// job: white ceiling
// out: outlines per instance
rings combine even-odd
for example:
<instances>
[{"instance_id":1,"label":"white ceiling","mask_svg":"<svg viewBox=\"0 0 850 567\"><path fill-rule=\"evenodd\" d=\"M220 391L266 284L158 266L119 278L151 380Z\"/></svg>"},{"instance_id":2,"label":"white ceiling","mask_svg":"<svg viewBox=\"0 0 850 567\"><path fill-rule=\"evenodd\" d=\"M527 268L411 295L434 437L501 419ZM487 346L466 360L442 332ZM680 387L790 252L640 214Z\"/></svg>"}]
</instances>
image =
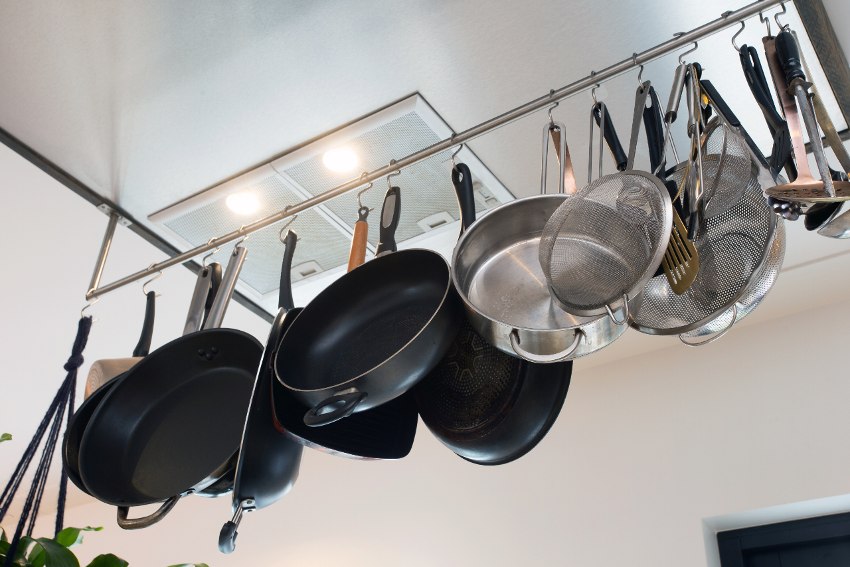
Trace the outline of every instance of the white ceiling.
<instances>
[{"instance_id":1,"label":"white ceiling","mask_svg":"<svg viewBox=\"0 0 850 567\"><path fill-rule=\"evenodd\" d=\"M78 2L74 5L44 2L0 3L0 126L142 221L151 213L417 90L458 131L694 26L744 2L661 1L624 3L600 13L599 2L387 2L339 3ZM14 278L8 275L2 293L4 374L0 390L28 403L6 404L0 417L0 429L16 434L16 440L1 447L0 479L7 478L59 380L106 217L8 150L0 146L0 194L5 202L0 232L14 253ZM788 326L788 342L817 339L809 329L793 327L789 315L846 303L850 245L806 233L799 224L789 224L785 270L763 307L719 345L746 340L759 322L776 321ZM538 183L540 115L507 126L470 144L478 156L517 195L533 194ZM138 285L107 295L93 310L97 317L86 360L124 355L136 341L142 308ZM153 286L162 292L154 347L179 333L193 277L176 267ZM575 366L588 376L604 378L602 366L623 372L632 356L671 347L676 340L629 333L611 347ZM104 279L110 281L163 258L161 254L125 229L119 229ZM699 53L713 81L739 94L744 85L726 33L702 44ZM464 490L474 491L480 481L497 490L547 469L558 452L554 440L539 458L503 473L510 481L465 477ZM577 133L570 138L574 153L583 157L589 95L560 106L555 114ZM601 89L619 123L628 120L635 77L629 74ZM416 446L430 448L407 468L449 463L453 475L470 469L424 434ZM229 310L227 323L263 339L268 324L236 304ZM656 80L665 94L673 62L668 59L647 67L644 76ZM322 488L316 480L305 484L299 511L310 510ZM850 19L850 6L841 0L824 0L836 23ZM557 476L550 473L533 493L541 509ZM723 346L697 360L704 366L715 351L730 359L747 353ZM757 140L765 137L752 105L740 117L752 120ZM751 22L742 40L757 44L762 29ZM315 457L310 470L330 470L332 459ZM561 421L558 436L575 435L580 429ZM850 30L835 26L845 50L850 46ZM73 490L73 503L89 501Z\"/></svg>"}]
</instances>

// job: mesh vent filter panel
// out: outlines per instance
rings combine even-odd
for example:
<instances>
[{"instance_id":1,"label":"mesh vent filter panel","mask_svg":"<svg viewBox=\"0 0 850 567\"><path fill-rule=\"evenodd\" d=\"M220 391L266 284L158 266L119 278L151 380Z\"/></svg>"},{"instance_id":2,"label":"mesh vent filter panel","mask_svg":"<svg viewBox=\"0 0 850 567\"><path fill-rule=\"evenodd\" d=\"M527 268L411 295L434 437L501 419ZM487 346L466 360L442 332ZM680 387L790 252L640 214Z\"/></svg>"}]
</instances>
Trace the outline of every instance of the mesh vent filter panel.
<instances>
[{"instance_id":1,"label":"mesh vent filter panel","mask_svg":"<svg viewBox=\"0 0 850 567\"><path fill-rule=\"evenodd\" d=\"M224 196L201 207L166 222L167 226L194 246L206 243L211 235L220 235L238 229L242 224L277 212L302 200L292 193L278 176L271 176L250 189L260 200L260 209L249 217L238 218L226 205ZM317 212L310 210L301 213L290 227L298 234L299 240L293 262L294 266L311 260L317 262L323 271L347 263L350 241L342 234L327 223ZM265 294L278 289L283 248L278 236L279 231L286 221L281 221L251 235L246 243L248 254L239 279L261 294ZM220 252L213 256L214 260L225 263L233 246L227 244ZM293 281L298 279L293 273Z\"/></svg>"}]
</instances>

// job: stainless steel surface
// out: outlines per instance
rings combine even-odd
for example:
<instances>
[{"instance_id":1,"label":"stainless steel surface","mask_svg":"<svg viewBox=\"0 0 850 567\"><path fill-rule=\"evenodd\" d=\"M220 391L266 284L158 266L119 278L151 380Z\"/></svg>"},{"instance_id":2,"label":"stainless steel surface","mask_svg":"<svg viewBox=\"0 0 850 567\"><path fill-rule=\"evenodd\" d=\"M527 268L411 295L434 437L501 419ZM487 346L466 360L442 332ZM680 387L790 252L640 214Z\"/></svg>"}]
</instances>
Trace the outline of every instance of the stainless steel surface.
<instances>
[{"instance_id":1,"label":"stainless steel surface","mask_svg":"<svg viewBox=\"0 0 850 567\"><path fill-rule=\"evenodd\" d=\"M728 309L719 316L701 327L692 331L679 335L686 338L699 337L722 333L742 320L759 306L777 279L784 259L786 235L783 219L778 219L768 254L763 265L746 288L745 293Z\"/></svg>"},{"instance_id":2,"label":"stainless steel surface","mask_svg":"<svg viewBox=\"0 0 850 567\"><path fill-rule=\"evenodd\" d=\"M190 302L189 310L183 332L184 335L200 330L202 325L204 314L204 309L211 284L212 269L202 267L199 271L194 290Z\"/></svg>"},{"instance_id":3,"label":"stainless steel surface","mask_svg":"<svg viewBox=\"0 0 850 567\"><path fill-rule=\"evenodd\" d=\"M238 245L233 249L219 288L204 325L204 329L210 329L219 328L223 321L226 310L229 305L238 277L245 260L248 248Z\"/></svg>"},{"instance_id":4,"label":"stainless steel surface","mask_svg":"<svg viewBox=\"0 0 850 567\"><path fill-rule=\"evenodd\" d=\"M700 268L692 285L683 294L675 295L664 275L651 278L644 291L642 307L634 312L632 326L645 333L670 335L686 333L702 326L720 316L745 294L769 252L777 220L763 196L758 173L739 180L746 186L739 200L725 212L705 218L704 229L695 244L700 256ZM747 147L745 141L727 125L714 122L707 127L708 136L723 134L726 138L725 144L736 144L743 148ZM758 172L757 162L751 156L751 170ZM706 200L710 201L713 195L706 193ZM678 175L684 174L684 170L679 170Z\"/></svg>"},{"instance_id":5,"label":"stainless steel surface","mask_svg":"<svg viewBox=\"0 0 850 567\"><path fill-rule=\"evenodd\" d=\"M656 59L674 52L687 45L735 25L739 22L779 4L783 0L760 0L734 11L730 11L707 23L623 60L558 89L553 89L549 93L490 119L419 151L384 166L356 179L352 180L277 213L263 218L214 239L209 243L199 246L111 283L87 292L86 299L97 297L145 277L149 274L189 260L202 253L251 233L381 178L394 171L410 166L436 154L473 139L511 122L529 115L558 101L574 95Z\"/></svg>"},{"instance_id":6,"label":"stainless steel surface","mask_svg":"<svg viewBox=\"0 0 850 567\"><path fill-rule=\"evenodd\" d=\"M96 289L99 285L113 239L115 230L119 220L119 215L114 211L109 214L109 219L97 258L95 266L89 286L89 291ZM86 299L91 299L87 291Z\"/></svg>"},{"instance_id":7,"label":"stainless steel surface","mask_svg":"<svg viewBox=\"0 0 850 567\"><path fill-rule=\"evenodd\" d=\"M484 215L465 232L456 246L453 258L452 278L465 305L470 322L477 332L502 351L535 362L553 362L587 355L606 346L624 332L627 326L617 326L607 315L595 318L573 316L554 304L538 259L540 239L544 225L555 210L568 197L564 195L542 195L521 199L504 205ZM512 345L512 334L514 344L522 345L519 353Z\"/></svg>"},{"instance_id":8,"label":"stainless steel surface","mask_svg":"<svg viewBox=\"0 0 850 567\"><path fill-rule=\"evenodd\" d=\"M824 185L824 189L830 197L835 197L835 188L829 171L829 167L824 153L824 149L814 110L808 93L801 82L797 82L793 87L798 106L809 138L812 150L821 179Z\"/></svg>"}]
</instances>

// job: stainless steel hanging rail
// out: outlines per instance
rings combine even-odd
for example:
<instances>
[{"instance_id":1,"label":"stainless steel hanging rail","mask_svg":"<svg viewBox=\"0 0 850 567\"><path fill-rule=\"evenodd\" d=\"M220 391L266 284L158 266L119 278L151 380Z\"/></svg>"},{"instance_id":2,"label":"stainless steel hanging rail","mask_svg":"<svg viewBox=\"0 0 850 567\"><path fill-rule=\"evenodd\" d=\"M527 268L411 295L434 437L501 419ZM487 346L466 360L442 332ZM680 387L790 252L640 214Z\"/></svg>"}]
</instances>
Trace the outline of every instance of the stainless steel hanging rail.
<instances>
[{"instance_id":1,"label":"stainless steel hanging rail","mask_svg":"<svg viewBox=\"0 0 850 567\"><path fill-rule=\"evenodd\" d=\"M86 294L86 299L95 298L143 278L150 274L187 261L200 254L247 235L381 178L395 171L411 166L450 148L467 142L511 122L529 115L548 106L622 74L630 70L671 53L689 44L694 43L789 0L760 0L737 10L726 12L716 19L685 33L677 34L674 38L603 69L506 112L398 160L297 204L288 207L279 212L243 226L239 229L212 239L203 245L199 246L104 286L90 289Z\"/></svg>"}]
</instances>

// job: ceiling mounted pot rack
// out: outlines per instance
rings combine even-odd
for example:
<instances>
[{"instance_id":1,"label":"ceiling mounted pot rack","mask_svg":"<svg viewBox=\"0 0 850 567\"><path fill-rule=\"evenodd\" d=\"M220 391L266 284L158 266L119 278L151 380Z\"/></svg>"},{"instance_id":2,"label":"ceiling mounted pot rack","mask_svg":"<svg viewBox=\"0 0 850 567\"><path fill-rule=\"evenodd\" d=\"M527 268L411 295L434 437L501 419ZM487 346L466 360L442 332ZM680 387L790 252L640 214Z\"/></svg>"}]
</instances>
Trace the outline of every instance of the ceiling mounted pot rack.
<instances>
[{"instance_id":1,"label":"ceiling mounted pot rack","mask_svg":"<svg viewBox=\"0 0 850 567\"><path fill-rule=\"evenodd\" d=\"M108 284L99 285L116 226L121 218L114 210L108 214L110 218L89 287L85 297L91 303L102 295L175 265L188 261L201 254L248 235L346 193L490 132L502 126L550 106L554 103L584 91L652 61L675 52L702 39L736 25L773 7L784 4L784 0L760 0L733 11L724 12L720 17L687 32L676 34L673 38L598 71L594 71L584 77L558 89L553 89L547 94L487 120L430 146L390 163L371 172L365 172L357 178L223 235L212 238L206 243Z\"/></svg>"}]
</instances>

